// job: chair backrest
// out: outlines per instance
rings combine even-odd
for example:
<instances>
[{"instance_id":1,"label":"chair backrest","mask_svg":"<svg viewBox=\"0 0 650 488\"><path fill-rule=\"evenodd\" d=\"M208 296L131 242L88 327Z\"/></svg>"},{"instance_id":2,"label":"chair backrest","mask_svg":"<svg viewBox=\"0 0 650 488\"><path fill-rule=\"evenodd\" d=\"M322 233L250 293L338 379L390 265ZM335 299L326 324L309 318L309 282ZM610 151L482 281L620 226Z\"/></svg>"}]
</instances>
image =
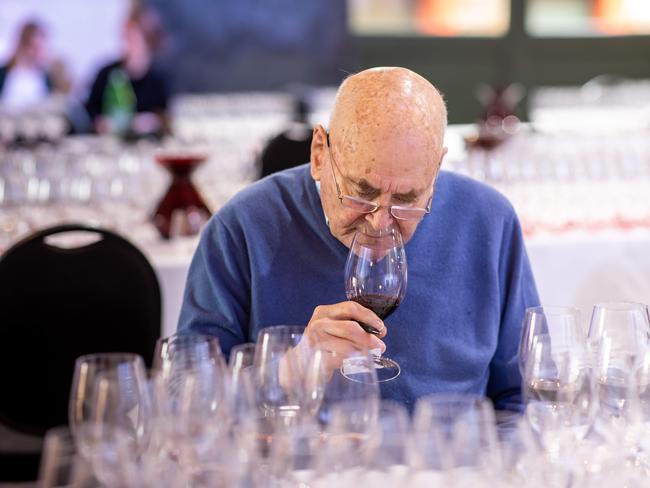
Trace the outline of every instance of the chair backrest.
<instances>
[{"instance_id":1,"label":"chair backrest","mask_svg":"<svg viewBox=\"0 0 650 488\"><path fill-rule=\"evenodd\" d=\"M310 160L312 133L310 126L305 125L303 129L297 131L289 137L289 131L284 131L268 141L261 153L259 158L260 174L260 178L267 176L271 174L309 162Z\"/></svg>"},{"instance_id":2,"label":"chair backrest","mask_svg":"<svg viewBox=\"0 0 650 488\"><path fill-rule=\"evenodd\" d=\"M68 423L68 403L75 359L86 353L119 351L139 353L150 364L156 341L160 334L161 302L159 285L154 271L145 257L136 247L120 236L107 230L77 225L63 225L41 231L14 245L0 259L0 421L18 431L42 435L48 428ZM94 232L100 239L81 247L67 248L50 245L53 236L69 236L71 232Z\"/></svg>"}]
</instances>

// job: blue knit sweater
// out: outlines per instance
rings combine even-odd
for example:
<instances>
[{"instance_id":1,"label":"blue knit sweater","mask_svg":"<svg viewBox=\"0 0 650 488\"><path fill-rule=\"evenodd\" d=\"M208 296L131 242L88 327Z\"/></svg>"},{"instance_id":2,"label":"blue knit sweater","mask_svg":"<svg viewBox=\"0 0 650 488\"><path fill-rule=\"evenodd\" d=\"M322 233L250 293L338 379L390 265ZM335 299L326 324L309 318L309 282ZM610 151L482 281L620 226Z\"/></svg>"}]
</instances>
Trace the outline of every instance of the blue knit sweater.
<instances>
[{"instance_id":1,"label":"blue knit sweater","mask_svg":"<svg viewBox=\"0 0 650 488\"><path fill-rule=\"evenodd\" d=\"M387 319L386 354L402 366L401 377L382 384L382 396L396 400L411 408L418 397L435 392L461 392L488 395L499 409L518 405L521 380L517 364L517 350L525 307L538 305L539 301L517 218L509 202L490 187L444 170L438 178L431 214L426 216L406 246L409 274L407 293L399 308ZM343 275L348 249L329 232L317 190L307 164L263 179L240 192L215 215L206 226L190 268L178 329L217 335L226 354L236 344L254 340L261 327L280 324L307 325L316 305L337 303L346 299Z\"/></svg>"}]
</instances>

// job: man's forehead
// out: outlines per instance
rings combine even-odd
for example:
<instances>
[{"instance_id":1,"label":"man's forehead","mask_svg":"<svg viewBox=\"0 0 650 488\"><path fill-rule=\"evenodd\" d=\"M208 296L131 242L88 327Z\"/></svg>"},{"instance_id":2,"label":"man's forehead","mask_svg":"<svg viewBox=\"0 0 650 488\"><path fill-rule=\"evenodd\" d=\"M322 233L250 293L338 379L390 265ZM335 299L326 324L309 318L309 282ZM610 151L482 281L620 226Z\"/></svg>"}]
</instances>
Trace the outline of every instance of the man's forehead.
<instances>
[{"instance_id":1,"label":"man's forehead","mask_svg":"<svg viewBox=\"0 0 650 488\"><path fill-rule=\"evenodd\" d=\"M397 173L387 173L371 172L370 174L360 173L357 168L353 168L345 173L345 177L348 182L354 186L354 189L364 193L382 193L387 192L395 196L406 198L414 198L428 191L431 183L429 181L435 175L415 174L410 176Z\"/></svg>"}]
</instances>

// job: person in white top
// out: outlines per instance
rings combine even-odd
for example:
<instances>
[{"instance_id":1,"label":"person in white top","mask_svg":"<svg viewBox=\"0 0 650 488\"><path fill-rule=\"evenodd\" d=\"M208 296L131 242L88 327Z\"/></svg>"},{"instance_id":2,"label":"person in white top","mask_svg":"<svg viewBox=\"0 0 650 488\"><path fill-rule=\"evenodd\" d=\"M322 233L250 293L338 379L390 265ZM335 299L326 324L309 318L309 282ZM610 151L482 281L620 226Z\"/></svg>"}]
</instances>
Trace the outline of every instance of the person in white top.
<instances>
[{"instance_id":1,"label":"person in white top","mask_svg":"<svg viewBox=\"0 0 650 488\"><path fill-rule=\"evenodd\" d=\"M47 36L44 28L39 22L32 20L23 24L20 29L15 49L6 64L0 67L0 107L10 110L21 110L32 106L43 100L53 91L67 92L70 87L70 83L65 74L61 63L49 62L47 52Z\"/></svg>"}]
</instances>

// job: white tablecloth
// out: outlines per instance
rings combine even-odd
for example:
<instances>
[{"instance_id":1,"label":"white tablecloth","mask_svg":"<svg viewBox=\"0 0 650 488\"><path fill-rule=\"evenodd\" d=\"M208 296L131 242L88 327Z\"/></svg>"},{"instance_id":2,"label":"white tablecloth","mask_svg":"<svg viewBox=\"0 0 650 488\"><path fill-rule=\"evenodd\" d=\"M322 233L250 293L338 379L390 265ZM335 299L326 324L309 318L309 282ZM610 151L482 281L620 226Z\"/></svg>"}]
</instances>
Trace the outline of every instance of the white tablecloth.
<instances>
[{"instance_id":1,"label":"white tablecloth","mask_svg":"<svg viewBox=\"0 0 650 488\"><path fill-rule=\"evenodd\" d=\"M650 230L636 229L634 230L611 230L594 233L573 233L548 236L536 236L528 241L527 248L542 303L546 305L569 305L578 307L582 311L583 321L587 327L593 305L605 301L632 301L646 303L650 303Z\"/></svg>"},{"instance_id":2,"label":"white tablecloth","mask_svg":"<svg viewBox=\"0 0 650 488\"><path fill-rule=\"evenodd\" d=\"M542 303L546 305L569 305L579 307L583 313L583 320L587 328L593 305L598 302L623 300L650 303L650 230L637 229L633 230L610 230L591 233L580 232L552 235L537 235L527 240L527 248ZM197 240L190 239L168 243L157 243L146 248L145 252L153 264L160 281L163 300L163 318L162 335L169 335L175 331L188 269Z\"/></svg>"}]
</instances>

